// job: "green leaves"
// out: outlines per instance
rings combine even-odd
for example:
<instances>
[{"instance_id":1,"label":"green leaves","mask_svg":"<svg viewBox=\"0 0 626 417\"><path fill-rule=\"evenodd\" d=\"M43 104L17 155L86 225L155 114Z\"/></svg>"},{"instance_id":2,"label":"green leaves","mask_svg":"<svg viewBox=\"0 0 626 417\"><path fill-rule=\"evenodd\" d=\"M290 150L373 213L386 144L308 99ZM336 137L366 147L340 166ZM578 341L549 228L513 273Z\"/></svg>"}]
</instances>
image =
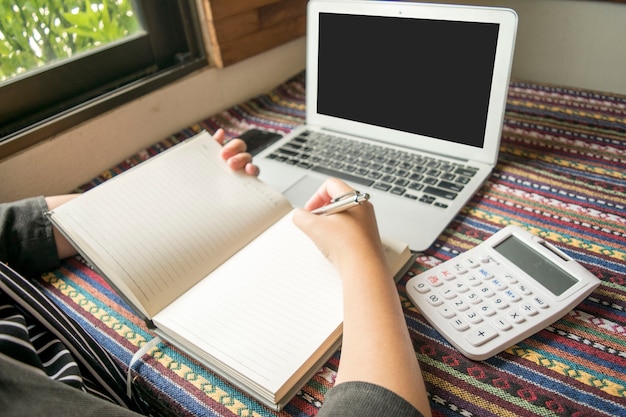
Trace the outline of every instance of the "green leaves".
<instances>
[{"instance_id":1,"label":"green leaves","mask_svg":"<svg viewBox=\"0 0 626 417\"><path fill-rule=\"evenodd\" d=\"M81 52L87 51L121 39L142 29L132 0L0 0L0 83L35 69L61 60L70 58Z\"/></svg>"},{"instance_id":2,"label":"green leaves","mask_svg":"<svg viewBox=\"0 0 626 417\"><path fill-rule=\"evenodd\" d=\"M100 3L93 3L89 1L85 1L85 11L77 13L64 13L62 17L73 26L68 28L66 32L75 34L79 37L92 39L94 43L100 44L117 40L129 34L129 31L138 29L138 25L135 19L129 21L128 16L134 16L132 9L130 9L128 1L123 1L115 4L116 8L109 7L110 1L104 0ZM113 16L109 11L114 10Z\"/></svg>"}]
</instances>

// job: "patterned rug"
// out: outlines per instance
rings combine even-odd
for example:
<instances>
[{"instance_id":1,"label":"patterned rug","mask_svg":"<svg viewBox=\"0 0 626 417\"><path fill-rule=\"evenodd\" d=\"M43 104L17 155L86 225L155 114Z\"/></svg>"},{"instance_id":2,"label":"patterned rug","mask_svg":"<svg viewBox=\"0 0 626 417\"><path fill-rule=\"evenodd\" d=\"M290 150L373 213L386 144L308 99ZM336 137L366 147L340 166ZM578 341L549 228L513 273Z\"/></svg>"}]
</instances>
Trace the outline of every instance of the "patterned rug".
<instances>
[{"instance_id":1,"label":"patterned rug","mask_svg":"<svg viewBox=\"0 0 626 417\"><path fill-rule=\"evenodd\" d=\"M521 81L511 82L498 165L489 180L430 248L419 255L413 267L397 285L435 416L626 416L626 129L626 97ZM470 249L507 224L516 224L544 238L590 270L603 282L595 292L561 320L489 360L479 362L468 360L451 347L422 317L407 298L404 285L410 277ZM133 366L134 384L167 415L264 416L314 416L335 375L341 353L337 353L280 414L271 412L164 342ZM109 286L78 257L65 262L59 270L43 276L43 286L56 303L78 321L117 358L125 370L134 352L154 336ZM305 87L302 73L269 92L200 122L131 157L78 189L84 191L205 129L211 132L222 126L232 138L254 126L285 133L303 121Z\"/></svg>"}]
</instances>

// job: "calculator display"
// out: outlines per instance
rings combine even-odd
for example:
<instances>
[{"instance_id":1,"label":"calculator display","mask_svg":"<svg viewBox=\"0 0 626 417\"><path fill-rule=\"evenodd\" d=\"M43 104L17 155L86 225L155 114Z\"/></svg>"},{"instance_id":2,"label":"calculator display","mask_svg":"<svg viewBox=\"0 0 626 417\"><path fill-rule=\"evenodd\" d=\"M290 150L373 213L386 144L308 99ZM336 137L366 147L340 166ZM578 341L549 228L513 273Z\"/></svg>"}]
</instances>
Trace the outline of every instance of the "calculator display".
<instances>
[{"instance_id":1,"label":"calculator display","mask_svg":"<svg viewBox=\"0 0 626 417\"><path fill-rule=\"evenodd\" d=\"M532 249L514 236L510 236L503 241L495 246L494 249L545 287L557 296L559 296L578 282L576 278L558 267L544 256Z\"/></svg>"}]
</instances>

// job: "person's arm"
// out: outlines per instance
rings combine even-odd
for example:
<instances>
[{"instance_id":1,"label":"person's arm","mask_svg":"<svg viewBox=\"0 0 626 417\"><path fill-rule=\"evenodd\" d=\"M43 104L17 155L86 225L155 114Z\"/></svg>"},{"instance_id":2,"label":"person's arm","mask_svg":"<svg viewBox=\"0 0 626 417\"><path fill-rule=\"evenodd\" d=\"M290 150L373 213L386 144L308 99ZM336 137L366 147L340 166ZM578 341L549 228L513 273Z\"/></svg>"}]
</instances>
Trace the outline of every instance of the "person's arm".
<instances>
[{"instance_id":1,"label":"person's arm","mask_svg":"<svg viewBox=\"0 0 626 417\"><path fill-rule=\"evenodd\" d=\"M427 396L421 372L408 331L394 281L386 266L373 207L369 202L337 214L326 216L313 215L307 211L328 203L331 199L352 190L349 186L339 180L329 179L302 209L295 212L294 221L316 244L335 266L342 277L344 309L343 344L336 385L350 381L360 381L379 385L397 394L411 404L425 416L431 415Z\"/></svg>"},{"instance_id":2,"label":"person's arm","mask_svg":"<svg viewBox=\"0 0 626 417\"><path fill-rule=\"evenodd\" d=\"M57 228L53 226L52 229L57 252L59 259L67 258L76 255L76 250L65 238ZM51 210L78 196L80 194L68 194L64 195L59 195L44 197L49 210Z\"/></svg>"}]
</instances>

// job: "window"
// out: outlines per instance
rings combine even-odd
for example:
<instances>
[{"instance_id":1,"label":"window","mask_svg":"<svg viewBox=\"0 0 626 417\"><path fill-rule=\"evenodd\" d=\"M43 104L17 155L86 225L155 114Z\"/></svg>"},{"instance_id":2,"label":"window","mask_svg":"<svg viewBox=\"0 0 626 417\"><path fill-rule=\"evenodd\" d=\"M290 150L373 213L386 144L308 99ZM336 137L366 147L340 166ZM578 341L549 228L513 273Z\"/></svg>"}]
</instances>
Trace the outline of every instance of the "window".
<instances>
[{"instance_id":1,"label":"window","mask_svg":"<svg viewBox=\"0 0 626 417\"><path fill-rule=\"evenodd\" d=\"M9 155L93 116L146 93L207 64L203 46L195 0L48 0L30 1L0 0L0 12L3 17L0 27L0 108L0 160ZM11 46L34 51L28 60L24 55L7 54Z\"/></svg>"},{"instance_id":2,"label":"window","mask_svg":"<svg viewBox=\"0 0 626 417\"><path fill-rule=\"evenodd\" d=\"M0 40L3 53L0 57L0 82L7 81L45 66L54 65L64 60L99 47L101 48L144 31L139 15L134 3L130 0L119 0L102 3L92 3L81 0L47 0L39 4L28 2L13 3L3 0L1 4L4 18L0 25Z\"/></svg>"}]
</instances>

